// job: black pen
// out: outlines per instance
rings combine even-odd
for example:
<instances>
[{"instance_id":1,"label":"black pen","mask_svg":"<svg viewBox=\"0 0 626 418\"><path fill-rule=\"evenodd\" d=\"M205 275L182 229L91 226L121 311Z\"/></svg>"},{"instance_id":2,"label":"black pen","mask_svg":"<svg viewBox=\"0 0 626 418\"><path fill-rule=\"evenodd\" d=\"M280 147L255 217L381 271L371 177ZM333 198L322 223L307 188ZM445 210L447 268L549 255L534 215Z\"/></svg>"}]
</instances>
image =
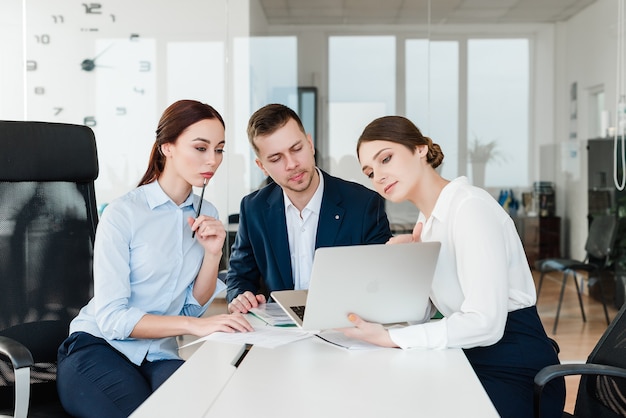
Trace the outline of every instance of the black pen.
<instances>
[{"instance_id":1,"label":"black pen","mask_svg":"<svg viewBox=\"0 0 626 418\"><path fill-rule=\"evenodd\" d=\"M202 191L200 196L200 200L198 206L197 212L196 214L196 218L200 215L203 201L203 198L206 186L208 182L208 179L205 177L203 186ZM192 234L192 238L196 237L195 236L195 231L193 231Z\"/></svg>"},{"instance_id":2,"label":"black pen","mask_svg":"<svg viewBox=\"0 0 626 418\"><path fill-rule=\"evenodd\" d=\"M247 355L252 348L254 344L246 343L245 344L237 355L233 360L231 363L235 368L239 367L239 366L243 360Z\"/></svg>"}]
</instances>

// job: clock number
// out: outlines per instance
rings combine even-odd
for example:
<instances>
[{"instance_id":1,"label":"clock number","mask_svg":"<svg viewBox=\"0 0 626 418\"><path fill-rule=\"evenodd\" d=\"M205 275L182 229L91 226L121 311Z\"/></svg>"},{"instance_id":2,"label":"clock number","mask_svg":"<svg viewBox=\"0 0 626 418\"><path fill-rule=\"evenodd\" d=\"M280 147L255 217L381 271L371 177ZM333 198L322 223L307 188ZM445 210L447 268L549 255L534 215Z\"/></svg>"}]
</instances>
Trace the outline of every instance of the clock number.
<instances>
[{"instance_id":1,"label":"clock number","mask_svg":"<svg viewBox=\"0 0 626 418\"><path fill-rule=\"evenodd\" d=\"M148 61L140 61L139 64L139 71L142 72L150 72L151 68L151 63Z\"/></svg>"},{"instance_id":2,"label":"clock number","mask_svg":"<svg viewBox=\"0 0 626 418\"><path fill-rule=\"evenodd\" d=\"M36 41L37 43L46 44L46 45L50 43L50 36L46 34L42 34L44 35L35 35Z\"/></svg>"},{"instance_id":3,"label":"clock number","mask_svg":"<svg viewBox=\"0 0 626 418\"><path fill-rule=\"evenodd\" d=\"M82 3L82 4L85 8L85 13L88 14L101 14L102 12L100 11L101 7L101 3Z\"/></svg>"},{"instance_id":4,"label":"clock number","mask_svg":"<svg viewBox=\"0 0 626 418\"><path fill-rule=\"evenodd\" d=\"M95 127L97 125L95 117L91 116L86 116L84 119L84 125L91 127Z\"/></svg>"},{"instance_id":5,"label":"clock number","mask_svg":"<svg viewBox=\"0 0 626 418\"><path fill-rule=\"evenodd\" d=\"M121 116L126 115L127 112L126 107L117 107L116 110L116 115Z\"/></svg>"},{"instance_id":6,"label":"clock number","mask_svg":"<svg viewBox=\"0 0 626 418\"><path fill-rule=\"evenodd\" d=\"M54 115L56 116L60 114L62 112L63 108L61 107L56 107L52 108L54 109Z\"/></svg>"},{"instance_id":7,"label":"clock number","mask_svg":"<svg viewBox=\"0 0 626 418\"><path fill-rule=\"evenodd\" d=\"M60 23L64 23L64 17L61 15L52 15L52 18L55 24Z\"/></svg>"},{"instance_id":8,"label":"clock number","mask_svg":"<svg viewBox=\"0 0 626 418\"><path fill-rule=\"evenodd\" d=\"M34 93L37 95L44 95L45 93L45 88L40 86L38 86L34 88Z\"/></svg>"},{"instance_id":9,"label":"clock number","mask_svg":"<svg viewBox=\"0 0 626 418\"><path fill-rule=\"evenodd\" d=\"M27 60L26 63L26 70L29 71L33 71L37 70L37 61L33 60Z\"/></svg>"},{"instance_id":10,"label":"clock number","mask_svg":"<svg viewBox=\"0 0 626 418\"><path fill-rule=\"evenodd\" d=\"M142 88L134 87L133 91L139 94L143 94L142 95L145 93L145 89Z\"/></svg>"},{"instance_id":11,"label":"clock number","mask_svg":"<svg viewBox=\"0 0 626 418\"><path fill-rule=\"evenodd\" d=\"M138 34L132 33L134 34L131 34L129 38L131 42L135 42L140 40L139 39L140 35Z\"/></svg>"}]
</instances>

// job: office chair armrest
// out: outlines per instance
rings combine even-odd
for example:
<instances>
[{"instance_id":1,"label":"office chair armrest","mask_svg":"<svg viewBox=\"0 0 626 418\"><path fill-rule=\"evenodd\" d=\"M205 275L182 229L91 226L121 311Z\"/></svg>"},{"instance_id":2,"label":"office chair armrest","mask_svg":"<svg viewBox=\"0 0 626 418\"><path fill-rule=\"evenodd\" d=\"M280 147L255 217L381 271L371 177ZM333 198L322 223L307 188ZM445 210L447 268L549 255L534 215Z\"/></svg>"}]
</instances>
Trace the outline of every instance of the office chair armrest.
<instances>
[{"instance_id":1,"label":"office chair armrest","mask_svg":"<svg viewBox=\"0 0 626 418\"><path fill-rule=\"evenodd\" d=\"M548 366L539 371L535 377L534 382L536 387L543 388L547 383L555 378L573 375L601 375L626 378L626 369L618 367L598 364L589 364L564 364Z\"/></svg>"},{"instance_id":2,"label":"office chair armrest","mask_svg":"<svg viewBox=\"0 0 626 418\"><path fill-rule=\"evenodd\" d=\"M541 395L544 387L552 380L559 377L563 377L573 375L602 375L622 378L626 378L626 369L618 367L598 364L563 364L547 366L540 370L534 378L534 417L540 418L540 407Z\"/></svg>"},{"instance_id":3,"label":"office chair armrest","mask_svg":"<svg viewBox=\"0 0 626 418\"><path fill-rule=\"evenodd\" d=\"M33 358L30 351L23 345L15 340L4 336L0 336L0 353L9 358L14 368L15 384L15 399L14 418L27 417L30 393L30 368L33 364Z\"/></svg>"},{"instance_id":4,"label":"office chair armrest","mask_svg":"<svg viewBox=\"0 0 626 418\"><path fill-rule=\"evenodd\" d=\"M3 354L10 359L14 369L19 369L25 367L31 367L34 362L33 358L29 350L22 344L10 338L4 336L0 336L0 353Z\"/></svg>"}]
</instances>

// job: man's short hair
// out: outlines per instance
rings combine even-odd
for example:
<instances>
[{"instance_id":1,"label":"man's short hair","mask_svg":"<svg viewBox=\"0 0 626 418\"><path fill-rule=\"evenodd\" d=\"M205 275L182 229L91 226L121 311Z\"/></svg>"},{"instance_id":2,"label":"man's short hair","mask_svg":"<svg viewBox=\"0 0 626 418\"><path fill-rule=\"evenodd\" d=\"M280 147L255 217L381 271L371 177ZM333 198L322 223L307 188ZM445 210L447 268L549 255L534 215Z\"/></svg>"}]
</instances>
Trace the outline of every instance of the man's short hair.
<instances>
[{"instance_id":1,"label":"man's short hair","mask_svg":"<svg viewBox=\"0 0 626 418\"><path fill-rule=\"evenodd\" d=\"M270 135L282 127L291 119L295 120L300 130L306 135L304 127L297 113L287 106L280 104L269 104L255 111L250 118L247 129L248 139L256 154L260 151L253 140L259 136Z\"/></svg>"}]
</instances>

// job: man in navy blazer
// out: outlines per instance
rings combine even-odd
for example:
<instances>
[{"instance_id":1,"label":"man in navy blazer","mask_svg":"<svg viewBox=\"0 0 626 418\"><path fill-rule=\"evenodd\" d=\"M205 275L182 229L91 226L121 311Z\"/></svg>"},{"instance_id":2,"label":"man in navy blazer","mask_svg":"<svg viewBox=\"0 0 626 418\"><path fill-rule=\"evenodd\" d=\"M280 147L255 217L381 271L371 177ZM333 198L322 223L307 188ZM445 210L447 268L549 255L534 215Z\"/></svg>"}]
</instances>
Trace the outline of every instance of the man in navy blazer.
<instances>
[{"instance_id":1,"label":"man in navy blazer","mask_svg":"<svg viewBox=\"0 0 626 418\"><path fill-rule=\"evenodd\" d=\"M231 251L229 269L226 277L228 308L230 312L244 312L265 302L272 290L307 289L315 249L321 247L385 243L392 237L384 207L384 200L375 192L359 184L331 176L316 167L314 146L310 135L306 134L301 121L293 110L280 104L270 104L258 110L251 116L248 126L248 138L257 155L256 164L274 181L243 198L240 207L238 231Z\"/></svg>"}]
</instances>

